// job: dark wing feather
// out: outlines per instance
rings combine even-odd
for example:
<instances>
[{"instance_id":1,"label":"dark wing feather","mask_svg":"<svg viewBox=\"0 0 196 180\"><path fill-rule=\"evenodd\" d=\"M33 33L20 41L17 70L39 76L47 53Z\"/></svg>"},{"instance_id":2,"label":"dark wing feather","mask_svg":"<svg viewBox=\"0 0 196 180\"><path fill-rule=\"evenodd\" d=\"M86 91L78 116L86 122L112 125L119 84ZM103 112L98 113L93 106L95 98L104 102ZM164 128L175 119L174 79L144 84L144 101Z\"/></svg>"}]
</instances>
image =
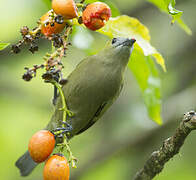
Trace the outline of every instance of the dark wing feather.
<instances>
[{"instance_id":1,"label":"dark wing feather","mask_svg":"<svg viewBox=\"0 0 196 180\"><path fill-rule=\"evenodd\" d=\"M95 120L96 118L101 116L102 113L101 113L104 109L105 106L106 108L107 103L103 103L105 104L100 105L95 114L88 124L83 128L75 135L77 135L83 132L92 126L96 121Z\"/></svg>"}]
</instances>

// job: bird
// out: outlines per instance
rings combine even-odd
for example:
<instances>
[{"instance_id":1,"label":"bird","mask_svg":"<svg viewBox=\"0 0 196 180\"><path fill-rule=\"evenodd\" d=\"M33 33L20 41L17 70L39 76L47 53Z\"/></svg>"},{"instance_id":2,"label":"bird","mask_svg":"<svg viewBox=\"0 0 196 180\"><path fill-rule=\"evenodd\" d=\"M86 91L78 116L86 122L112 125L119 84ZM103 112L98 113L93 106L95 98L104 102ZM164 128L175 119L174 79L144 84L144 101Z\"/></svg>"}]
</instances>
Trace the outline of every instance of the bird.
<instances>
[{"instance_id":1,"label":"bird","mask_svg":"<svg viewBox=\"0 0 196 180\"><path fill-rule=\"evenodd\" d=\"M95 55L90 56L82 60L70 74L67 79L68 80L66 84L62 86L62 90L65 98L67 107L74 115L67 117L66 121L71 127L69 134L68 139L70 139L76 135L80 134L85 131L98 121L100 118L113 103L119 95L122 89L124 82L124 74L132 52L134 44L136 40L133 38L116 37L118 38L113 38L109 46L108 46ZM28 151L17 160L15 164L17 168L19 168L21 176L28 176L37 165L32 159ZM45 129L50 130L60 127L63 114L63 112L58 110L62 107L62 101L60 97L58 97L54 113Z\"/></svg>"}]
</instances>

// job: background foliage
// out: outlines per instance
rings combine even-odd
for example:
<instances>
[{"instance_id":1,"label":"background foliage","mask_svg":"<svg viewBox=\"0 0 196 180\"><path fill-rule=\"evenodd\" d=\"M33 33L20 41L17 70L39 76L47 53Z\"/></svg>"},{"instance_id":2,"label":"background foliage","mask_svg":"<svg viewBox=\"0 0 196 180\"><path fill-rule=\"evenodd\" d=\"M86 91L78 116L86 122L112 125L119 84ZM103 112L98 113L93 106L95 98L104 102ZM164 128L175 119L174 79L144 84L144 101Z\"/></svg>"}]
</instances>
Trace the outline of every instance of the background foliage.
<instances>
[{"instance_id":1,"label":"background foliage","mask_svg":"<svg viewBox=\"0 0 196 180\"><path fill-rule=\"evenodd\" d=\"M151 33L151 42L165 57L167 68L167 73L165 73L156 65L151 57L145 56L136 48L129 65L133 73L127 70L126 77L126 83L120 97L117 101L101 120L93 127L83 134L71 140L74 153L79 159L78 169L72 171L72 179L86 180L95 179L130 179L152 151L160 145L162 140L169 136L174 130L179 119L185 111L195 108L196 91L195 60L196 55L194 49L196 42L194 34L196 30L196 26L193 13L196 6L193 0L182 1L178 0L177 6L174 10L174 0L172 3L170 9L165 8L165 0L162 0L162 4L156 4L165 12L171 15L180 25L182 12L177 12L177 8L185 12L182 17L192 30L193 36L189 36L181 29L176 24L170 25L170 20L165 13L160 13L158 9L152 4L141 0L116 0L110 1L104 0L112 7L114 16L119 15L118 7L121 13L129 16L138 18L141 22L147 26ZM1 149L0 162L2 167L0 171L2 179L13 180L21 179L17 170L14 166L15 161L27 148L28 141L32 134L46 125L53 111L51 103L52 88L50 85L42 83L42 79L36 78L30 83L25 83L21 78L23 71L23 67L32 65L41 62L45 52L50 50L50 44L46 41L40 41L40 52L32 55L24 49L21 54L17 55L10 54L8 49L0 52L0 108L1 118L0 135ZM9 42L14 43L20 38L19 29L24 25L34 28L36 20L49 9L42 1L6 0L0 0L0 20L1 24L0 35L1 42ZM82 58L100 51L105 44L108 38L96 32L90 32L83 28L79 27L74 30L74 35L72 39L73 47L68 51L68 56L65 60L66 65L65 74L69 74L73 70L75 66ZM191 180L196 178L195 169L196 168L194 152L195 142L196 135L192 134L188 139L183 148L181 154L176 157L169 163L161 174L156 179L187 179ZM160 127L149 120L142 98L147 93L153 93L160 98L160 81L162 81L163 107L163 126ZM42 167L40 166L30 176L24 179L42 179ZM191 33L190 29L185 24L184 28L189 35ZM146 90L145 82L150 83L149 90ZM144 73L149 81L143 81ZM146 103L154 101L144 98ZM140 82L140 89L137 82ZM142 88L143 95L140 93ZM148 107L154 110L154 107ZM156 1L149 0L153 3Z\"/></svg>"}]
</instances>

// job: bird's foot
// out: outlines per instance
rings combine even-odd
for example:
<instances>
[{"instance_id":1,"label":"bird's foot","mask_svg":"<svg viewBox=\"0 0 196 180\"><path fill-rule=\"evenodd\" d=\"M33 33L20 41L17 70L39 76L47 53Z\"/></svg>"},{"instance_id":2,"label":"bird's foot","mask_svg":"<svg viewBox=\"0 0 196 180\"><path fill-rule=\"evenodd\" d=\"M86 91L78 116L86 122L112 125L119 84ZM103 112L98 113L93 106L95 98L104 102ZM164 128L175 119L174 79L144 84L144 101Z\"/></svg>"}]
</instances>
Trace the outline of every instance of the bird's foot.
<instances>
[{"instance_id":1,"label":"bird's foot","mask_svg":"<svg viewBox=\"0 0 196 180\"><path fill-rule=\"evenodd\" d=\"M67 137L72 130L73 129L71 125L66 122L62 121L59 121L64 125L66 125L66 127L61 127L57 128L52 131L55 135L56 138L61 138L62 140L61 142L56 145L60 148L60 153L63 153L64 152L64 148L66 148L66 150L69 156L69 162L73 168L77 168L76 163L77 163L77 159L74 157L68 142Z\"/></svg>"},{"instance_id":2,"label":"bird's foot","mask_svg":"<svg viewBox=\"0 0 196 180\"><path fill-rule=\"evenodd\" d=\"M59 121L61 122L63 126L66 126L64 127L58 127L51 131L55 136L55 138L62 138L65 136L63 135L68 135L72 130L73 129L71 125L68 123L61 120Z\"/></svg>"}]
</instances>

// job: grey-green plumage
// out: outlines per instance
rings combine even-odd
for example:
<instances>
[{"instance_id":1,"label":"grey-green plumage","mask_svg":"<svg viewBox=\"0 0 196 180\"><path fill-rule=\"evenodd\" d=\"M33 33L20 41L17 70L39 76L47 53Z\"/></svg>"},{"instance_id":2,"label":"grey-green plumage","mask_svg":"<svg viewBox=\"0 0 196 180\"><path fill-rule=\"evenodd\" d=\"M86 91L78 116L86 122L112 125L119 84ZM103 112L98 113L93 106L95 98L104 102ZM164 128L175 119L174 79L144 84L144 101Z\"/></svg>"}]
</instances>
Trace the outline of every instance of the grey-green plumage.
<instances>
[{"instance_id":1,"label":"grey-green plumage","mask_svg":"<svg viewBox=\"0 0 196 180\"><path fill-rule=\"evenodd\" d=\"M118 38L114 38L111 45L96 55L87 58L82 61L68 77L68 83L62 88L64 93L68 109L74 113L74 116L71 117L67 117L67 122L71 125L73 129L70 133L70 138L84 131L94 124L104 113L112 104L117 97L118 97L123 85L123 77L131 52L132 47L135 41L134 39ZM62 107L61 98L58 98L56 107L55 112L46 128L52 130L60 126L60 122L63 118L62 117L63 113L58 109ZM28 162L24 162L24 155L16 162L16 166L21 170L21 175L25 176L29 174L32 170L32 164L29 159L30 164L28 169ZM30 156L27 152L25 156Z\"/></svg>"}]
</instances>

